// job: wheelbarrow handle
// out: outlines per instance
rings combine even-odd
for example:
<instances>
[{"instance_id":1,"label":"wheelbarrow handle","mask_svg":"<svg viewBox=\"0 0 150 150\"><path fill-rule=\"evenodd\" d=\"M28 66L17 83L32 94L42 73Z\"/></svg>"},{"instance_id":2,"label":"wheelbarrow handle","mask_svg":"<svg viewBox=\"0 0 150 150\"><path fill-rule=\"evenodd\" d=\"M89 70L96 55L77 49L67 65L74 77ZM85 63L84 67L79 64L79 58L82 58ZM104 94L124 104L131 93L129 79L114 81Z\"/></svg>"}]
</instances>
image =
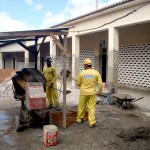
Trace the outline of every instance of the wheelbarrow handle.
<instances>
[{"instance_id":1,"label":"wheelbarrow handle","mask_svg":"<svg viewBox=\"0 0 150 150\"><path fill-rule=\"evenodd\" d=\"M137 99L130 102L132 103L139 100L144 98L145 97L141 97Z\"/></svg>"}]
</instances>

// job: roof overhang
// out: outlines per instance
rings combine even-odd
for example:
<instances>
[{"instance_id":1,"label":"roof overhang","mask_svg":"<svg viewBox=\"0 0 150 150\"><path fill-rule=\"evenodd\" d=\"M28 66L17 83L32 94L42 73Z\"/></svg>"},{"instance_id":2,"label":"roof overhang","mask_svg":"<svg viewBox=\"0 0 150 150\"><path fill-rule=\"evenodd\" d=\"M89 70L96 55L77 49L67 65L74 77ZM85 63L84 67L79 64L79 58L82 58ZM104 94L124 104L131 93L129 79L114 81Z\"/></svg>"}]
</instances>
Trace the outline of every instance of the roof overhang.
<instances>
[{"instance_id":1,"label":"roof overhang","mask_svg":"<svg viewBox=\"0 0 150 150\"><path fill-rule=\"evenodd\" d=\"M52 28L44 29L36 30L20 31L4 32L0 32L0 43L2 39L3 40L7 40L5 41L10 40L17 39L22 38L20 39L32 37L34 36L39 37L50 36L50 33L54 33L56 35L67 35L68 33L67 31L70 29L67 27L63 27L61 28Z\"/></svg>"}]
</instances>

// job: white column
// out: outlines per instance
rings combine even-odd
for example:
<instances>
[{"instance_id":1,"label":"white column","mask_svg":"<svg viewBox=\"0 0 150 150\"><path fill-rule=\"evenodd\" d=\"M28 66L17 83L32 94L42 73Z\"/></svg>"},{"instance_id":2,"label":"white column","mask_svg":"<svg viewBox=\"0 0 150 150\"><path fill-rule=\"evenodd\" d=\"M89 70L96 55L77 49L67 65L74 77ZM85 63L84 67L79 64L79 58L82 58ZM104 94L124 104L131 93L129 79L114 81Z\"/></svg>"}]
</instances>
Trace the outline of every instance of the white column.
<instances>
[{"instance_id":1,"label":"white column","mask_svg":"<svg viewBox=\"0 0 150 150\"><path fill-rule=\"evenodd\" d=\"M109 28L108 39L108 57L107 72L107 82L115 88L115 92L117 93L118 87L118 59L119 43L119 32L116 28L112 27Z\"/></svg>"},{"instance_id":2,"label":"white column","mask_svg":"<svg viewBox=\"0 0 150 150\"><path fill-rule=\"evenodd\" d=\"M3 69L3 64L2 53L0 53L0 69Z\"/></svg>"},{"instance_id":3,"label":"white column","mask_svg":"<svg viewBox=\"0 0 150 150\"><path fill-rule=\"evenodd\" d=\"M51 38L50 40L50 55L52 58L52 62L55 67L56 65L56 44Z\"/></svg>"},{"instance_id":4,"label":"white column","mask_svg":"<svg viewBox=\"0 0 150 150\"><path fill-rule=\"evenodd\" d=\"M17 56L14 58L16 58L15 61L16 66L16 70L19 70L18 65L19 67L18 62L18 53Z\"/></svg>"},{"instance_id":5,"label":"white column","mask_svg":"<svg viewBox=\"0 0 150 150\"><path fill-rule=\"evenodd\" d=\"M29 51L25 50L24 54L25 60L25 68L28 68L29 66Z\"/></svg>"},{"instance_id":6,"label":"white column","mask_svg":"<svg viewBox=\"0 0 150 150\"><path fill-rule=\"evenodd\" d=\"M80 37L76 35L73 35L72 38L72 76L73 78L77 78L77 77L79 73L79 63L80 59L79 61L80 47ZM76 83L73 79L72 81L72 87L75 87L76 85Z\"/></svg>"}]
</instances>

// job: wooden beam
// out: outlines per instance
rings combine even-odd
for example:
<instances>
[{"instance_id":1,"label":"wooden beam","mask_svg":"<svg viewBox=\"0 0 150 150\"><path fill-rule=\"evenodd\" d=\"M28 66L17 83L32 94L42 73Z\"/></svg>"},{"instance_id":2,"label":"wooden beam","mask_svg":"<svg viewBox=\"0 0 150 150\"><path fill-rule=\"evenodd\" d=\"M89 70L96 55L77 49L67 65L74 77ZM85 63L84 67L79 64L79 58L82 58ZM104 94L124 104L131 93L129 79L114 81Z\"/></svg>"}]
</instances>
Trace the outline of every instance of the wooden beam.
<instances>
[{"instance_id":1,"label":"wooden beam","mask_svg":"<svg viewBox=\"0 0 150 150\"><path fill-rule=\"evenodd\" d=\"M15 39L11 40L13 39L9 40L0 40L0 43L8 42L15 43L19 41L21 42L28 41L34 41L36 39L30 39L32 38L28 39Z\"/></svg>"},{"instance_id":2,"label":"wooden beam","mask_svg":"<svg viewBox=\"0 0 150 150\"><path fill-rule=\"evenodd\" d=\"M32 48L30 48L23 44L22 42L18 41L17 43L24 48L30 52L35 56L36 54L35 50Z\"/></svg>"},{"instance_id":3,"label":"wooden beam","mask_svg":"<svg viewBox=\"0 0 150 150\"><path fill-rule=\"evenodd\" d=\"M55 36L53 32L51 32L50 35L51 37L57 45L61 50L66 57L70 56L67 54L67 49L65 48L64 47Z\"/></svg>"},{"instance_id":4,"label":"wooden beam","mask_svg":"<svg viewBox=\"0 0 150 150\"><path fill-rule=\"evenodd\" d=\"M38 54L39 52L43 46L44 44L44 42L46 38L46 36L45 36L42 41L40 45L38 50L37 51Z\"/></svg>"},{"instance_id":5,"label":"wooden beam","mask_svg":"<svg viewBox=\"0 0 150 150\"><path fill-rule=\"evenodd\" d=\"M0 32L0 37L2 38L3 36L4 40L6 37L6 39L11 38L9 39L17 38L21 37L21 38L33 36L49 36L50 33L53 32L54 35L66 35L69 33L67 32L62 31L58 32L56 32L50 31L52 30L46 31L41 31L43 30L39 31L22 31L18 32L20 31L16 32L18 31L14 32Z\"/></svg>"},{"instance_id":6,"label":"wooden beam","mask_svg":"<svg viewBox=\"0 0 150 150\"><path fill-rule=\"evenodd\" d=\"M13 44L15 42L7 42L0 44L0 47L2 47Z\"/></svg>"}]
</instances>

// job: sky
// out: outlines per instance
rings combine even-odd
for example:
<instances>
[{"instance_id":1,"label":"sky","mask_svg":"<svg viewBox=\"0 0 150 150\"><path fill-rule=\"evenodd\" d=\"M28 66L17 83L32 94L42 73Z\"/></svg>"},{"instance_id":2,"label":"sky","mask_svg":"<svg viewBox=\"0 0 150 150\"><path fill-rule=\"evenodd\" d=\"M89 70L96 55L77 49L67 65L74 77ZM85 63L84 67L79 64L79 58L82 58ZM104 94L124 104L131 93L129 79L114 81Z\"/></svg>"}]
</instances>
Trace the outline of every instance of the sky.
<instances>
[{"instance_id":1,"label":"sky","mask_svg":"<svg viewBox=\"0 0 150 150\"><path fill-rule=\"evenodd\" d=\"M90 12L96 10L96 0L0 0L0 32L13 31L29 30L40 29L45 29L54 25L56 25L67 20L80 16ZM97 0L98 8L101 8L108 5L121 1L122 0Z\"/></svg>"}]
</instances>

